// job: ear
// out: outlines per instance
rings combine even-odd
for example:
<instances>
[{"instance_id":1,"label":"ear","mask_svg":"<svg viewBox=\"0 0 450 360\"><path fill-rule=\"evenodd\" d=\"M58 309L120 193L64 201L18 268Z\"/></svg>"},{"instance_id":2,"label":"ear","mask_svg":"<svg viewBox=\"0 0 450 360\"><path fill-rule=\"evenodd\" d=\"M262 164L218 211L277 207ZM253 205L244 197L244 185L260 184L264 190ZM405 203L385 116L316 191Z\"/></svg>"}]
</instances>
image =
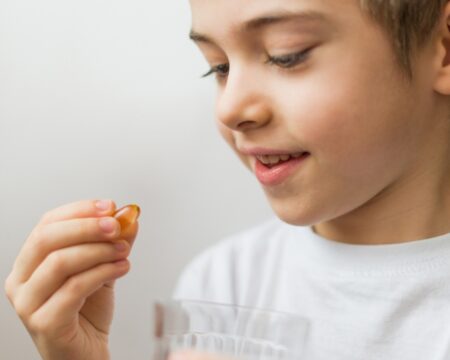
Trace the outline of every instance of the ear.
<instances>
[{"instance_id":1,"label":"ear","mask_svg":"<svg viewBox=\"0 0 450 360\"><path fill-rule=\"evenodd\" d=\"M450 95L450 3L449 1L445 7L438 25L437 34L437 43L438 47L436 53L437 72L434 85L434 90L443 95Z\"/></svg>"}]
</instances>

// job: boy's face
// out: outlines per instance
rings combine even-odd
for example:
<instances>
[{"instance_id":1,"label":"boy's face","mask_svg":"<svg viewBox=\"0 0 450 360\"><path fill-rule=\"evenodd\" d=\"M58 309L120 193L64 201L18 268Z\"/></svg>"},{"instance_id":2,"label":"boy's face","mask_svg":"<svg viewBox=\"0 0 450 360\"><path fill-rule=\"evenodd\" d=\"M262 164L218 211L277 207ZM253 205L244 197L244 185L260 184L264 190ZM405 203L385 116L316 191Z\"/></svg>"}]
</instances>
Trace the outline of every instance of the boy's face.
<instances>
[{"instance_id":1,"label":"boy's face","mask_svg":"<svg viewBox=\"0 0 450 360\"><path fill-rule=\"evenodd\" d=\"M418 59L414 69L414 80L409 82L397 64L391 44L381 29L360 8L358 0L191 0L193 19L193 37L211 66L215 69L218 83L217 114L218 125L222 135L249 169L259 178L272 207L281 219L291 224L304 225L316 224L356 212L374 203L420 166L418 152L424 148L428 121L434 105L434 98L429 67ZM254 153L269 154L272 149L276 154L306 152L302 160L292 160L269 169L259 162Z\"/></svg>"}]
</instances>

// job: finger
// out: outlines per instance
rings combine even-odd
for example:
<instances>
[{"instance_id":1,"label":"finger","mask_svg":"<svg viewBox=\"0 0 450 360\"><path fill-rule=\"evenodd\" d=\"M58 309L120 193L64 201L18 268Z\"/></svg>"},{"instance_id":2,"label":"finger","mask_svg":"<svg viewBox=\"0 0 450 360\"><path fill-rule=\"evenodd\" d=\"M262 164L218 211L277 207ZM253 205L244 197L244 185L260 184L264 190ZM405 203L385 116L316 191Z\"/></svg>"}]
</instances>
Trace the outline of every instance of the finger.
<instances>
[{"instance_id":1,"label":"finger","mask_svg":"<svg viewBox=\"0 0 450 360\"><path fill-rule=\"evenodd\" d=\"M55 337L63 331L67 331L71 327L78 326L78 320L79 312L83 306L86 298L99 289L107 282L118 278L124 275L129 271L130 265L127 260L122 260L118 262L102 264L84 272L78 274L68 279L61 288L60 288L34 313L28 318L27 325L28 329L32 332L39 333L45 333L50 337ZM92 324L100 330L104 328L104 324Z\"/></svg>"},{"instance_id":2,"label":"finger","mask_svg":"<svg viewBox=\"0 0 450 360\"><path fill-rule=\"evenodd\" d=\"M43 215L39 223L39 224L43 225L60 221L78 218L82 218L100 216L109 216L113 214L116 208L116 204L110 198L105 200L83 200L63 205L47 212Z\"/></svg>"},{"instance_id":3,"label":"finger","mask_svg":"<svg viewBox=\"0 0 450 360\"><path fill-rule=\"evenodd\" d=\"M16 259L13 268L13 275L16 282L21 283L25 282L44 259L52 252L59 249L73 246L78 244L117 240L120 235L120 225L117 220L111 217L101 218L72 219L49 224L36 228L27 240ZM104 227L106 218L110 228Z\"/></svg>"},{"instance_id":4,"label":"finger","mask_svg":"<svg viewBox=\"0 0 450 360\"><path fill-rule=\"evenodd\" d=\"M28 281L22 285L16 295L15 304L16 310L25 316L27 316L35 311L62 286L67 279L79 273L86 271L103 263L113 262L124 259L129 253L130 247L127 241L122 240L114 243L103 243L85 244L61 249L51 253L40 265L34 272Z\"/></svg>"},{"instance_id":5,"label":"finger","mask_svg":"<svg viewBox=\"0 0 450 360\"><path fill-rule=\"evenodd\" d=\"M132 224L127 228L125 232L121 232L121 233L120 237L124 239L129 243L131 248L133 247L139 228L139 224L136 220L136 222ZM105 286L107 286L111 288L114 288L115 282L115 280L112 281L105 284Z\"/></svg>"}]
</instances>

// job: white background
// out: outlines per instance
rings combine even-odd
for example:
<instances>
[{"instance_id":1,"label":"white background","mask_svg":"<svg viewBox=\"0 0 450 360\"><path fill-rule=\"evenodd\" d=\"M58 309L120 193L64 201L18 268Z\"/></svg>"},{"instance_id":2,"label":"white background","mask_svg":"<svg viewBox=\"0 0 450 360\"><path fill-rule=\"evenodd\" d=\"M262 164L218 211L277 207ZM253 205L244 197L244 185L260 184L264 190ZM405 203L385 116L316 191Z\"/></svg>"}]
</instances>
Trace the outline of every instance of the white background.
<instances>
[{"instance_id":1,"label":"white background","mask_svg":"<svg viewBox=\"0 0 450 360\"><path fill-rule=\"evenodd\" d=\"M131 259L133 271L118 284L117 305L111 339L112 359L149 359L150 323L150 304L153 299L169 296L180 270L195 254L225 236L264 220L272 213L257 182L227 147L215 128L213 108L215 89L214 81L200 79L200 75L208 70L207 64L187 36L191 26L188 1L114 0L0 0L0 275L3 283L22 244L43 213L62 204L82 199L113 198L119 206L136 201L142 207L141 228ZM3 294L0 298L0 359L30 360L39 358L28 335Z\"/></svg>"}]
</instances>

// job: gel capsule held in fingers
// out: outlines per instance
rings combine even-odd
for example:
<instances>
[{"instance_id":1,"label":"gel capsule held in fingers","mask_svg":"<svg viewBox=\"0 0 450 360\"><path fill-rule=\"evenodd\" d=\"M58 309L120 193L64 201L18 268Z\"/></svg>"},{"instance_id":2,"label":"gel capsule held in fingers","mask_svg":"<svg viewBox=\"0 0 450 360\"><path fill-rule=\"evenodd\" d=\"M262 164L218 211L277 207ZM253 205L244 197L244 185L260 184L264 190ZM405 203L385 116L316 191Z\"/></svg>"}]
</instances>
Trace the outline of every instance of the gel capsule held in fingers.
<instances>
[{"instance_id":1,"label":"gel capsule held in fingers","mask_svg":"<svg viewBox=\"0 0 450 360\"><path fill-rule=\"evenodd\" d=\"M121 230L122 232L126 230L129 226L136 222L140 214L140 208L139 206L135 204L131 204L123 207L115 211L114 215L113 216L117 219L121 226Z\"/></svg>"}]
</instances>

